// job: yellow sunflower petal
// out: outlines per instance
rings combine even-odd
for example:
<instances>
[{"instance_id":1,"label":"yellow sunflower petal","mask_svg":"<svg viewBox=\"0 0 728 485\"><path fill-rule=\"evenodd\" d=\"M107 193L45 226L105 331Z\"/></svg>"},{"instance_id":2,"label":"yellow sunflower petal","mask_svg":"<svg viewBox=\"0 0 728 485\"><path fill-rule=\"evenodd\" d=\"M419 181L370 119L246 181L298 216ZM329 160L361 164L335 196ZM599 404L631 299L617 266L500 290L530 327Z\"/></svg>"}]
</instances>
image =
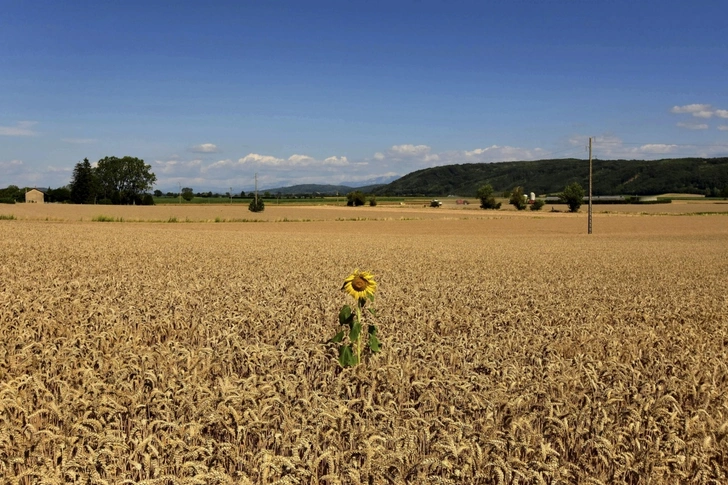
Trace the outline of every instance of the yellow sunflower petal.
<instances>
[{"instance_id":1,"label":"yellow sunflower petal","mask_svg":"<svg viewBox=\"0 0 728 485\"><path fill-rule=\"evenodd\" d=\"M367 271L360 271L357 269L345 279L342 289L357 300L366 298L374 294L377 288L377 284L372 273Z\"/></svg>"}]
</instances>

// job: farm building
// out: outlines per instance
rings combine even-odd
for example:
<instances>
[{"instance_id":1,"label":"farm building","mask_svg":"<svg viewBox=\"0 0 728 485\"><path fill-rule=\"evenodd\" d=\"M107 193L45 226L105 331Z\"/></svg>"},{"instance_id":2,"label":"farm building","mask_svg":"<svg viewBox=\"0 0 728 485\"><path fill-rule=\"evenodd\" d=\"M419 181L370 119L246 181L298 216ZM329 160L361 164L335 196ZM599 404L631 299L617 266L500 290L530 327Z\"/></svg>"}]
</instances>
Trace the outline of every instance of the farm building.
<instances>
[{"instance_id":1,"label":"farm building","mask_svg":"<svg viewBox=\"0 0 728 485\"><path fill-rule=\"evenodd\" d=\"M25 193L25 203L44 203L44 193L36 188L30 190Z\"/></svg>"}]
</instances>

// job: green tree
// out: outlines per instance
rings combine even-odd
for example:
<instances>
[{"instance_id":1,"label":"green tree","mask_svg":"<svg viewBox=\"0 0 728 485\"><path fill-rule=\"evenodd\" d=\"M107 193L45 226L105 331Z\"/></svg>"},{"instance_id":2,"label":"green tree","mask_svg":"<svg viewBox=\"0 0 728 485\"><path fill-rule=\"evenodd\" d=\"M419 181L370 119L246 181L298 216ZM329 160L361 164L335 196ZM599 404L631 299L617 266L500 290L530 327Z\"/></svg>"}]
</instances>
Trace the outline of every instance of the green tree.
<instances>
[{"instance_id":1,"label":"green tree","mask_svg":"<svg viewBox=\"0 0 728 485\"><path fill-rule=\"evenodd\" d=\"M494 191L490 184L485 184L478 189L477 193L477 197L480 199L481 203L480 207L484 209L500 209L501 205L500 201L497 204L493 195Z\"/></svg>"},{"instance_id":2,"label":"green tree","mask_svg":"<svg viewBox=\"0 0 728 485\"><path fill-rule=\"evenodd\" d=\"M360 206L364 205L366 200L364 194L360 191L353 191L347 194L347 206Z\"/></svg>"},{"instance_id":3,"label":"green tree","mask_svg":"<svg viewBox=\"0 0 728 485\"><path fill-rule=\"evenodd\" d=\"M97 178L94 169L86 157L83 161L76 164L73 172L72 179L69 185L71 193L71 202L78 204L89 204L95 202L98 190Z\"/></svg>"},{"instance_id":4,"label":"green tree","mask_svg":"<svg viewBox=\"0 0 728 485\"><path fill-rule=\"evenodd\" d=\"M524 210L527 206L526 198L524 194L523 188L517 185L511 192L509 203L514 206L518 210Z\"/></svg>"},{"instance_id":5,"label":"green tree","mask_svg":"<svg viewBox=\"0 0 728 485\"><path fill-rule=\"evenodd\" d=\"M542 209L545 203L545 201L541 199L535 199L529 208L533 211L538 211Z\"/></svg>"},{"instance_id":6,"label":"green tree","mask_svg":"<svg viewBox=\"0 0 728 485\"><path fill-rule=\"evenodd\" d=\"M186 188L182 188L181 195L183 199L187 201L191 201L194 197L193 189L188 187L184 187Z\"/></svg>"},{"instance_id":7,"label":"green tree","mask_svg":"<svg viewBox=\"0 0 728 485\"><path fill-rule=\"evenodd\" d=\"M14 185L10 185L4 189L0 189L0 199L5 203L24 202L24 192L18 187Z\"/></svg>"},{"instance_id":8,"label":"green tree","mask_svg":"<svg viewBox=\"0 0 728 485\"><path fill-rule=\"evenodd\" d=\"M249 211L254 212L260 212L264 211L265 206L264 202L262 198L256 196L251 201L249 205Z\"/></svg>"},{"instance_id":9,"label":"green tree","mask_svg":"<svg viewBox=\"0 0 728 485\"><path fill-rule=\"evenodd\" d=\"M154 191L154 197L161 197L163 196L163 192L160 190L158 189Z\"/></svg>"},{"instance_id":10,"label":"green tree","mask_svg":"<svg viewBox=\"0 0 728 485\"><path fill-rule=\"evenodd\" d=\"M142 160L134 157L126 156L122 158L112 157L105 157L97 163L96 173L100 188L105 198L110 198L114 203L125 204L135 203L137 200L141 200L141 194L151 189L156 181L156 175L150 171L151 167Z\"/></svg>"},{"instance_id":11,"label":"green tree","mask_svg":"<svg viewBox=\"0 0 728 485\"><path fill-rule=\"evenodd\" d=\"M68 202L71 200L71 190L67 186L63 186L55 189L48 188L46 192L46 202L55 202L59 203Z\"/></svg>"},{"instance_id":12,"label":"green tree","mask_svg":"<svg viewBox=\"0 0 728 485\"><path fill-rule=\"evenodd\" d=\"M578 183L575 182L565 187L564 191L559 195L560 200L568 205L570 212L578 212L579 209L583 202L585 191Z\"/></svg>"}]
</instances>

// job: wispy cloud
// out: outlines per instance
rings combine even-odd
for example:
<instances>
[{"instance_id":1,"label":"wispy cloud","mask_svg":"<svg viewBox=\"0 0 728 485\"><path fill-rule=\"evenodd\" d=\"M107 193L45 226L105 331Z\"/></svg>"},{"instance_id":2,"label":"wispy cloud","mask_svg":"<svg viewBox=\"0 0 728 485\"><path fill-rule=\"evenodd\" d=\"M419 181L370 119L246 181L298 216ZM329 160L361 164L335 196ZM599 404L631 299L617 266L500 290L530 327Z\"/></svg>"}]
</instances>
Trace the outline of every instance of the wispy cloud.
<instances>
[{"instance_id":1,"label":"wispy cloud","mask_svg":"<svg viewBox=\"0 0 728 485\"><path fill-rule=\"evenodd\" d=\"M195 145L189 148L189 151L195 153L218 153L219 151L218 147L214 144L210 143L202 143L204 144Z\"/></svg>"},{"instance_id":2,"label":"wispy cloud","mask_svg":"<svg viewBox=\"0 0 728 485\"><path fill-rule=\"evenodd\" d=\"M485 163L552 158L551 152L542 149L493 144L461 150L438 151L429 145L404 143L374 152L370 157L351 159L340 155L325 157L296 153L284 156L252 152L238 158L227 158L214 161L199 159L185 161L176 157L153 163L161 187L175 187L179 184L197 189L226 191L232 186L235 191L251 190L257 173L259 188L267 188L310 183L332 184L364 182L380 177L390 180L424 168L440 165L464 163ZM610 134L594 137L594 156L601 159L649 159L685 156L720 156L725 154L725 147L717 145L711 148L658 142L637 144L625 143L617 136ZM570 148L555 153L572 152L587 146L588 136L577 135L569 139Z\"/></svg>"},{"instance_id":3,"label":"wispy cloud","mask_svg":"<svg viewBox=\"0 0 728 485\"><path fill-rule=\"evenodd\" d=\"M642 145L634 151L645 154L666 154L674 152L680 147L674 144L646 144Z\"/></svg>"},{"instance_id":4,"label":"wispy cloud","mask_svg":"<svg viewBox=\"0 0 728 485\"><path fill-rule=\"evenodd\" d=\"M32 129L38 123L34 121L18 121L15 126L0 126L0 135L9 136L34 136L38 133Z\"/></svg>"},{"instance_id":5,"label":"wispy cloud","mask_svg":"<svg viewBox=\"0 0 728 485\"><path fill-rule=\"evenodd\" d=\"M390 153L395 154L402 156L418 156L429 153L432 147L425 145L401 144L403 145L395 145L390 148Z\"/></svg>"},{"instance_id":6,"label":"wispy cloud","mask_svg":"<svg viewBox=\"0 0 728 485\"><path fill-rule=\"evenodd\" d=\"M705 130L709 128L709 125L708 125L704 123L693 123L677 122L676 126L687 129L692 130Z\"/></svg>"},{"instance_id":7,"label":"wispy cloud","mask_svg":"<svg viewBox=\"0 0 728 485\"><path fill-rule=\"evenodd\" d=\"M718 130L723 131L728 131L728 125L720 125L719 127L718 125Z\"/></svg>"},{"instance_id":8,"label":"wispy cloud","mask_svg":"<svg viewBox=\"0 0 728 485\"><path fill-rule=\"evenodd\" d=\"M294 154L285 159L263 154L251 153L239 159L235 165L242 166L261 166L287 168L310 167L336 166L340 167L350 165L347 157L343 156L339 157L335 156L328 157L322 160L306 155L298 154ZM209 168L232 165L231 161L221 161L210 166Z\"/></svg>"},{"instance_id":9,"label":"wispy cloud","mask_svg":"<svg viewBox=\"0 0 728 485\"><path fill-rule=\"evenodd\" d=\"M76 144L92 144L97 142L97 140L96 139L88 138L63 138L60 140L67 143Z\"/></svg>"},{"instance_id":10,"label":"wispy cloud","mask_svg":"<svg viewBox=\"0 0 728 485\"><path fill-rule=\"evenodd\" d=\"M544 151L540 148L528 149L509 146L492 145L485 148L479 148L468 151L461 152L466 158L469 163L477 163L503 161L528 160L543 157Z\"/></svg>"},{"instance_id":11,"label":"wispy cloud","mask_svg":"<svg viewBox=\"0 0 728 485\"><path fill-rule=\"evenodd\" d=\"M0 168L7 174L15 174L19 172L23 167L24 163L20 160L9 160L11 161L4 162L0 161Z\"/></svg>"},{"instance_id":12,"label":"wispy cloud","mask_svg":"<svg viewBox=\"0 0 728 485\"><path fill-rule=\"evenodd\" d=\"M636 145L631 143L626 143L620 138L610 134L593 137L593 148L595 157L601 159L652 159L670 157L689 157L694 156L705 157L726 156L726 145L709 146L682 144L649 143ZM589 138L585 136L575 136L570 140L573 144L582 145Z\"/></svg>"},{"instance_id":13,"label":"wispy cloud","mask_svg":"<svg viewBox=\"0 0 728 485\"><path fill-rule=\"evenodd\" d=\"M386 160L411 162L420 161L426 164L434 164L440 160L440 156L436 153L432 153L432 148L427 145L402 144L400 145L394 145L384 153L378 152L374 155L374 160Z\"/></svg>"},{"instance_id":14,"label":"wispy cloud","mask_svg":"<svg viewBox=\"0 0 728 485\"><path fill-rule=\"evenodd\" d=\"M675 114L689 114L696 118L709 119L713 117L724 118L728 118L728 110L722 109L715 109L711 104L688 104L690 105L674 106L670 111ZM678 127L694 130L701 130L710 128L706 123L684 123L677 123Z\"/></svg>"}]
</instances>

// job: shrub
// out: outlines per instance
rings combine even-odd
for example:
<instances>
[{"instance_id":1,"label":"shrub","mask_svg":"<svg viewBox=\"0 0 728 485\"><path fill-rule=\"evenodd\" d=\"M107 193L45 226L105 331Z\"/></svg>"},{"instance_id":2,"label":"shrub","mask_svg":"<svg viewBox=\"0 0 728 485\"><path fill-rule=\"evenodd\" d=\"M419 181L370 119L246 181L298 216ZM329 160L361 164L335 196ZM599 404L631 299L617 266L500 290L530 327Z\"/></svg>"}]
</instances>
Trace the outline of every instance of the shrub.
<instances>
[{"instance_id":1,"label":"shrub","mask_svg":"<svg viewBox=\"0 0 728 485\"><path fill-rule=\"evenodd\" d=\"M360 191L351 191L347 196L347 206L361 206L365 204L365 195Z\"/></svg>"},{"instance_id":2,"label":"shrub","mask_svg":"<svg viewBox=\"0 0 728 485\"><path fill-rule=\"evenodd\" d=\"M523 187L517 186L512 190L509 202L512 205L518 210L524 210L527 206L526 198L523 191Z\"/></svg>"},{"instance_id":3,"label":"shrub","mask_svg":"<svg viewBox=\"0 0 728 485\"><path fill-rule=\"evenodd\" d=\"M584 189L577 183L575 182L565 187L564 191L559 196L562 202L566 203L569 207L569 211L574 213L578 211L583 202L584 196L585 194Z\"/></svg>"},{"instance_id":4,"label":"shrub","mask_svg":"<svg viewBox=\"0 0 728 485\"><path fill-rule=\"evenodd\" d=\"M250 202L249 207L249 211L254 212L260 212L264 211L264 203L262 199L263 198L257 198L257 201L255 198Z\"/></svg>"},{"instance_id":5,"label":"shrub","mask_svg":"<svg viewBox=\"0 0 728 485\"><path fill-rule=\"evenodd\" d=\"M477 192L477 197L480 199L481 203L480 207L483 209L500 209L501 203L495 201L493 194L493 188L489 183L480 187Z\"/></svg>"},{"instance_id":6,"label":"shrub","mask_svg":"<svg viewBox=\"0 0 728 485\"><path fill-rule=\"evenodd\" d=\"M6 197L4 198L0 198L0 203L5 204L15 204L16 202L14 198L10 197Z\"/></svg>"},{"instance_id":7,"label":"shrub","mask_svg":"<svg viewBox=\"0 0 728 485\"><path fill-rule=\"evenodd\" d=\"M544 200L540 199L536 199L530 206L531 211L537 211L541 210L545 203Z\"/></svg>"},{"instance_id":8,"label":"shrub","mask_svg":"<svg viewBox=\"0 0 728 485\"><path fill-rule=\"evenodd\" d=\"M152 195L150 194L144 194L141 199L141 204L144 205L154 205L154 200Z\"/></svg>"},{"instance_id":9,"label":"shrub","mask_svg":"<svg viewBox=\"0 0 728 485\"><path fill-rule=\"evenodd\" d=\"M377 202L375 196L371 196L369 199L369 206L373 207L377 205Z\"/></svg>"}]
</instances>

